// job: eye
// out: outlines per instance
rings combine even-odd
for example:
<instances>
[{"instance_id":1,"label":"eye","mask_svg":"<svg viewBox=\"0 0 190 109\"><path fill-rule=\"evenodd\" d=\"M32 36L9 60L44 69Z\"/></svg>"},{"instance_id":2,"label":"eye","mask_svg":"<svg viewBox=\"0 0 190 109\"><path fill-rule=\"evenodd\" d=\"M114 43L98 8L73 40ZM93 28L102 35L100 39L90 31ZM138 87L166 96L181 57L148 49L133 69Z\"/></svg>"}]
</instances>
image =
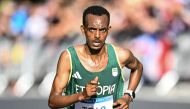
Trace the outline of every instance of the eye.
<instances>
[{"instance_id":1,"label":"eye","mask_svg":"<svg viewBox=\"0 0 190 109\"><path fill-rule=\"evenodd\" d=\"M88 31L91 32L95 32L97 30L94 28L88 28Z\"/></svg>"},{"instance_id":2,"label":"eye","mask_svg":"<svg viewBox=\"0 0 190 109\"><path fill-rule=\"evenodd\" d=\"M100 29L100 32L107 32L109 30L105 28L102 29Z\"/></svg>"},{"instance_id":3,"label":"eye","mask_svg":"<svg viewBox=\"0 0 190 109\"><path fill-rule=\"evenodd\" d=\"M92 28L87 28L88 31L93 33L94 32L98 29Z\"/></svg>"}]
</instances>

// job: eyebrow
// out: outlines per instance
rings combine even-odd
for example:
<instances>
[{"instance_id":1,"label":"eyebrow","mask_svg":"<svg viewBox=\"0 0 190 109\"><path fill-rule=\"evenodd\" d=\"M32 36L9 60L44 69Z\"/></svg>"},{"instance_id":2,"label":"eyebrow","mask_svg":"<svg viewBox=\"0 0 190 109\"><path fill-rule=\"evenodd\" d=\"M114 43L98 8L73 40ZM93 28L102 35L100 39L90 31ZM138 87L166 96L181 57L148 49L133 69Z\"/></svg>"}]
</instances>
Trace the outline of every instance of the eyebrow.
<instances>
[{"instance_id":1,"label":"eyebrow","mask_svg":"<svg viewBox=\"0 0 190 109\"><path fill-rule=\"evenodd\" d=\"M96 27L86 27L89 29L107 29L108 27L95 28Z\"/></svg>"}]
</instances>

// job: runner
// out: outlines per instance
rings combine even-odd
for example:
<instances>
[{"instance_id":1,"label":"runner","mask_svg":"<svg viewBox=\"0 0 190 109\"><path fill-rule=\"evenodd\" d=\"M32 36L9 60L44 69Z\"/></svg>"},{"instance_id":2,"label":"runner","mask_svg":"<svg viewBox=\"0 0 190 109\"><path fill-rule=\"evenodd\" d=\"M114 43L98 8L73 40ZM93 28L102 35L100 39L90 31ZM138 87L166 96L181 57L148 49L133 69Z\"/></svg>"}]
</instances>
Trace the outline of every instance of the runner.
<instances>
[{"instance_id":1,"label":"runner","mask_svg":"<svg viewBox=\"0 0 190 109\"><path fill-rule=\"evenodd\" d=\"M49 106L52 108L61 108L66 107L69 109L112 109L113 107L117 109L129 109L129 104L135 97L135 91L141 78L142 72L142 65L132 53L130 50L126 49L110 44L105 43L108 34L111 27L109 24L110 22L110 15L108 11L104 8L100 6L89 6L83 13L83 24L81 28L82 33L86 36L86 43L82 45L77 45L70 47L61 53L57 66L57 71L49 98ZM124 79L120 70L124 67L131 69L128 88L127 90L123 91L124 83ZM64 91L65 95L62 94Z\"/></svg>"}]
</instances>

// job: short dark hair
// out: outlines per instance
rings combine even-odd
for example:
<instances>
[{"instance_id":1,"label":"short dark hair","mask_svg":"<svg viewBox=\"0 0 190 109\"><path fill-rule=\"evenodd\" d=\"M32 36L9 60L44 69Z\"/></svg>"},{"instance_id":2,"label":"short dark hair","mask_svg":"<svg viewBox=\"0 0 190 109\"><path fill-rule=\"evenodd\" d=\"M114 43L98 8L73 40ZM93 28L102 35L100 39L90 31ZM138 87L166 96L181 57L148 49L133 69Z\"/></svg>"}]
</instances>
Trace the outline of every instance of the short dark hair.
<instances>
[{"instance_id":1,"label":"short dark hair","mask_svg":"<svg viewBox=\"0 0 190 109\"><path fill-rule=\"evenodd\" d=\"M96 5L92 5L94 6L91 6L85 9L83 13L83 24L85 27L86 20L86 16L89 14L98 15L99 16L106 15L108 18L108 26L110 22L110 14L104 7Z\"/></svg>"}]
</instances>

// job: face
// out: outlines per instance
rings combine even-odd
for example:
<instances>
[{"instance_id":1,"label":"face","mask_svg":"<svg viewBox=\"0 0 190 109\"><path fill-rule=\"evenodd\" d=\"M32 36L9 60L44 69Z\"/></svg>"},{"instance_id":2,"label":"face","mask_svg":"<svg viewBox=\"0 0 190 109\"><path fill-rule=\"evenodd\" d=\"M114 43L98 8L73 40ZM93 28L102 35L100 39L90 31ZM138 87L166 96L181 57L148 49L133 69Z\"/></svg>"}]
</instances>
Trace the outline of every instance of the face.
<instances>
[{"instance_id":1,"label":"face","mask_svg":"<svg viewBox=\"0 0 190 109\"><path fill-rule=\"evenodd\" d=\"M86 42L90 48L90 49L94 50L98 50L102 48L104 46L106 38L107 38L108 32L108 31L110 27L108 27L109 23L108 25L108 17L105 15L100 16L89 14L86 16L86 25L81 27L82 33L83 31L86 37Z\"/></svg>"}]
</instances>

